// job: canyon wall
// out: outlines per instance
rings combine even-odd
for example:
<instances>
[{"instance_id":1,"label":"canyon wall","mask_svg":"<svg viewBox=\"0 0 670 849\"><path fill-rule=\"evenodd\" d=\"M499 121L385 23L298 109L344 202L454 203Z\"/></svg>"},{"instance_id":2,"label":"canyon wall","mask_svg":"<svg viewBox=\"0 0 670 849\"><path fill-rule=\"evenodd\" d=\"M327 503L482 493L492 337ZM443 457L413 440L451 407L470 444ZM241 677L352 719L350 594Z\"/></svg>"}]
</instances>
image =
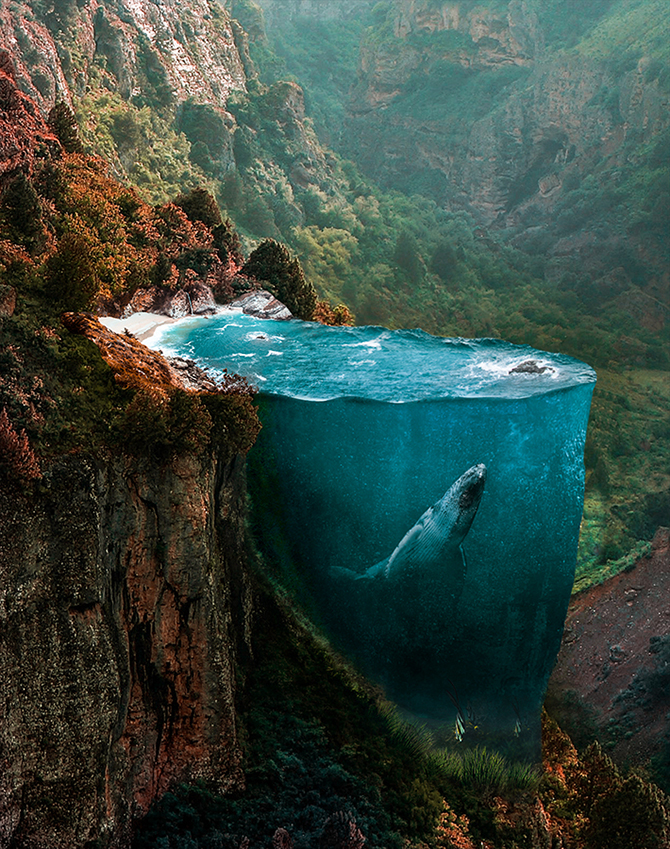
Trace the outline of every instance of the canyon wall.
<instances>
[{"instance_id":1,"label":"canyon wall","mask_svg":"<svg viewBox=\"0 0 670 849\"><path fill-rule=\"evenodd\" d=\"M36 2L3 4L0 14L0 40L15 60L17 81L24 92L33 97L45 113L59 99L69 102L101 84L126 99L148 95L153 91L165 102L180 102L189 97L224 108L231 90L246 90L245 49L244 35L220 6L207 0L168 0L159 4L143 0L115 0L108 2L93 1L84 5L63 2L47 12Z\"/></svg>"},{"instance_id":2,"label":"canyon wall","mask_svg":"<svg viewBox=\"0 0 670 849\"><path fill-rule=\"evenodd\" d=\"M643 174L667 164L667 135L670 125L670 92L658 43L632 26L653 20L653 8L637 7L638 20L607 19L587 25L580 13L572 15L582 41L569 50L553 34L545 4L533 0L486 3L414 0L395 0L362 42L358 77L350 93L348 122L343 136L345 152L384 186L431 195L441 207L469 211L485 239L487 230L500 232L518 248L549 260L548 275L557 280L576 258L595 280L617 268L623 271L616 295L634 283L655 298L666 298L670 290L662 238L669 197L656 176L645 185ZM624 40L619 29L631 25Z\"/></svg>"},{"instance_id":3,"label":"canyon wall","mask_svg":"<svg viewBox=\"0 0 670 849\"><path fill-rule=\"evenodd\" d=\"M0 810L0 845L8 847L123 847L129 844L133 823L173 782L206 779L221 791L242 787L241 754L236 729L234 667L249 637L250 592L244 569L243 540L244 466L241 457L185 456L164 464L124 457L95 458L80 454L62 458L52 465L36 492L29 496L7 486L0 490Z\"/></svg>"}]
</instances>

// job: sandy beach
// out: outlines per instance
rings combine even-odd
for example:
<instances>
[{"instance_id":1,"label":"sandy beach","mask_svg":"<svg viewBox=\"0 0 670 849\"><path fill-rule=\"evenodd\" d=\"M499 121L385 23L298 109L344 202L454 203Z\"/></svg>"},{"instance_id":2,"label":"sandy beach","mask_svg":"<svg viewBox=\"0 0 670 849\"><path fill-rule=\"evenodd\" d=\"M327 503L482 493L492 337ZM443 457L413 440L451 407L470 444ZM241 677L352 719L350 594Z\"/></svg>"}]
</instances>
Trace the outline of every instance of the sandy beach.
<instances>
[{"instance_id":1,"label":"sandy beach","mask_svg":"<svg viewBox=\"0 0 670 849\"><path fill-rule=\"evenodd\" d=\"M162 315L145 312L138 312L125 319L122 319L105 316L99 318L100 322L111 331L121 334L127 330L140 341L144 342L150 338L158 327L162 325L175 323L178 319Z\"/></svg>"}]
</instances>

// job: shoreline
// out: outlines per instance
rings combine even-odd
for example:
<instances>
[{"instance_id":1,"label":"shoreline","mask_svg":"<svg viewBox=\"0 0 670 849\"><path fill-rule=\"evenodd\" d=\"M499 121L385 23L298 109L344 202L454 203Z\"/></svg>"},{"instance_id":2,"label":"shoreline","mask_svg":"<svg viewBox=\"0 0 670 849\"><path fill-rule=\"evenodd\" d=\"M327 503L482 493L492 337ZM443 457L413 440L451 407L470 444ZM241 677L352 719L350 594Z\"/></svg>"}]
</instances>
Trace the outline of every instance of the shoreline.
<instances>
[{"instance_id":1,"label":"shoreline","mask_svg":"<svg viewBox=\"0 0 670 849\"><path fill-rule=\"evenodd\" d=\"M139 341L146 344L158 328L167 324L173 324L187 318L204 318L229 313L244 313L258 318L284 320L293 318L287 307L276 299L270 292L260 289L243 295L232 302L224 305L213 305L214 310L195 314L191 313L176 317L156 313L140 311L134 313L127 318L116 318L109 316L98 316L99 322L109 330L118 334L128 331Z\"/></svg>"},{"instance_id":2,"label":"shoreline","mask_svg":"<svg viewBox=\"0 0 670 849\"><path fill-rule=\"evenodd\" d=\"M162 325L175 323L178 319L163 315L145 312L137 312L124 319L107 316L98 316L100 323L108 329L118 334L122 334L128 331L139 341L145 343L155 332Z\"/></svg>"}]
</instances>

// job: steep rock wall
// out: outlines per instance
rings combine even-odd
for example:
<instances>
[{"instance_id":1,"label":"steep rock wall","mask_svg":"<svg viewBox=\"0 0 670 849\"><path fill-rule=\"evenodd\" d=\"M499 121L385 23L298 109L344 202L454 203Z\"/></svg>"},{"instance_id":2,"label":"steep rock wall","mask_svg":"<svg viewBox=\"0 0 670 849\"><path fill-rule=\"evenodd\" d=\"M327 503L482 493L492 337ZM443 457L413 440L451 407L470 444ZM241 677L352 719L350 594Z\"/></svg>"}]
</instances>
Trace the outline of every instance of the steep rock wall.
<instances>
[{"instance_id":1,"label":"steep rock wall","mask_svg":"<svg viewBox=\"0 0 670 849\"><path fill-rule=\"evenodd\" d=\"M239 458L185 456L165 465L121 457L102 460L77 454L54 463L37 492L29 496L6 489L0 491L0 799L0 845L10 847L128 846L133 823L174 781L207 779L223 791L243 784L234 710L234 666L239 650L244 651L250 613L249 589L243 568L243 461Z\"/></svg>"},{"instance_id":2,"label":"steep rock wall","mask_svg":"<svg viewBox=\"0 0 670 849\"><path fill-rule=\"evenodd\" d=\"M615 761L623 765L647 765L653 757L664 770L663 780L667 782L668 753L667 719L670 702L668 690L670 647L670 613L667 602L670 585L670 529L661 527L656 532L649 553L634 564L633 568L574 596L569 606L560 653L549 683L547 706L581 746L595 737L599 738Z\"/></svg>"},{"instance_id":3,"label":"steep rock wall","mask_svg":"<svg viewBox=\"0 0 670 849\"><path fill-rule=\"evenodd\" d=\"M90 85L99 85L102 67L107 87L116 90L126 99L156 91L159 99L178 103L189 97L224 108L231 90L246 90L243 33L237 29L222 7L207 0L166 0L158 4L145 0L93 0L80 8L75 4L62 3L46 14L40 4L28 2L3 4L0 13L0 42L9 50L17 66L17 79L23 91L35 99L45 114L59 98L71 102L72 96L82 96Z\"/></svg>"}]
</instances>

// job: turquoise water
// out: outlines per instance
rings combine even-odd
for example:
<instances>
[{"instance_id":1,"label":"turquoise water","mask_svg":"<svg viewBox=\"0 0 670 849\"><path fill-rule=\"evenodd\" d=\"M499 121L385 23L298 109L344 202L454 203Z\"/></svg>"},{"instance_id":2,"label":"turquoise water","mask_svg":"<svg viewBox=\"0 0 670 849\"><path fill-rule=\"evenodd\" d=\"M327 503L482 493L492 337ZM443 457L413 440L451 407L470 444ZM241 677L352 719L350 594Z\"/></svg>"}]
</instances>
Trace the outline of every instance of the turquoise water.
<instances>
[{"instance_id":1,"label":"turquoise water","mask_svg":"<svg viewBox=\"0 0 670 849\"><path fill-rule=\"evenodd\" d=\"M263 429L247 460L254 534L268 569L330 638L404 710L429 724L463 725L463 742L482 743L533 757L539 754L540 710L548 678L558 651L573 580L584 489L583 449L595 372L576 360L494 340L449 340L414 331L389 331L379 327L329 328L302 322L276 322L229 314L207 319L184 320L163 330L151 341L168 353L191 357L214 372L226 369L246 375L261 391L257 397ZM512 371L529 360L535 373Z\"/></svg>"},{"instance_id":2,"label":"turquoise water","mask_svg":"<svg viewBox=\"0 0 670 849\"><path fill-rule=\"evenodd\" d=\"M356 397L382 401L401 402L443 398L506 397L522 398L593 381L596 377L589 367L569 357L541 352L526 346L516 346L496 339L474 340L440 338L415 330L392 331L379 327L333 328L302 321L285 322L259 319L241 314L225 313L214 317L186 319L159 329L149 343L169 353L190 357L214 370L228 369L248 377L261 391L312 400L327 400L339 397ZM515 366L532 359L545 371L539 374L509 373Z\"/></svg>"}]
</instances>

